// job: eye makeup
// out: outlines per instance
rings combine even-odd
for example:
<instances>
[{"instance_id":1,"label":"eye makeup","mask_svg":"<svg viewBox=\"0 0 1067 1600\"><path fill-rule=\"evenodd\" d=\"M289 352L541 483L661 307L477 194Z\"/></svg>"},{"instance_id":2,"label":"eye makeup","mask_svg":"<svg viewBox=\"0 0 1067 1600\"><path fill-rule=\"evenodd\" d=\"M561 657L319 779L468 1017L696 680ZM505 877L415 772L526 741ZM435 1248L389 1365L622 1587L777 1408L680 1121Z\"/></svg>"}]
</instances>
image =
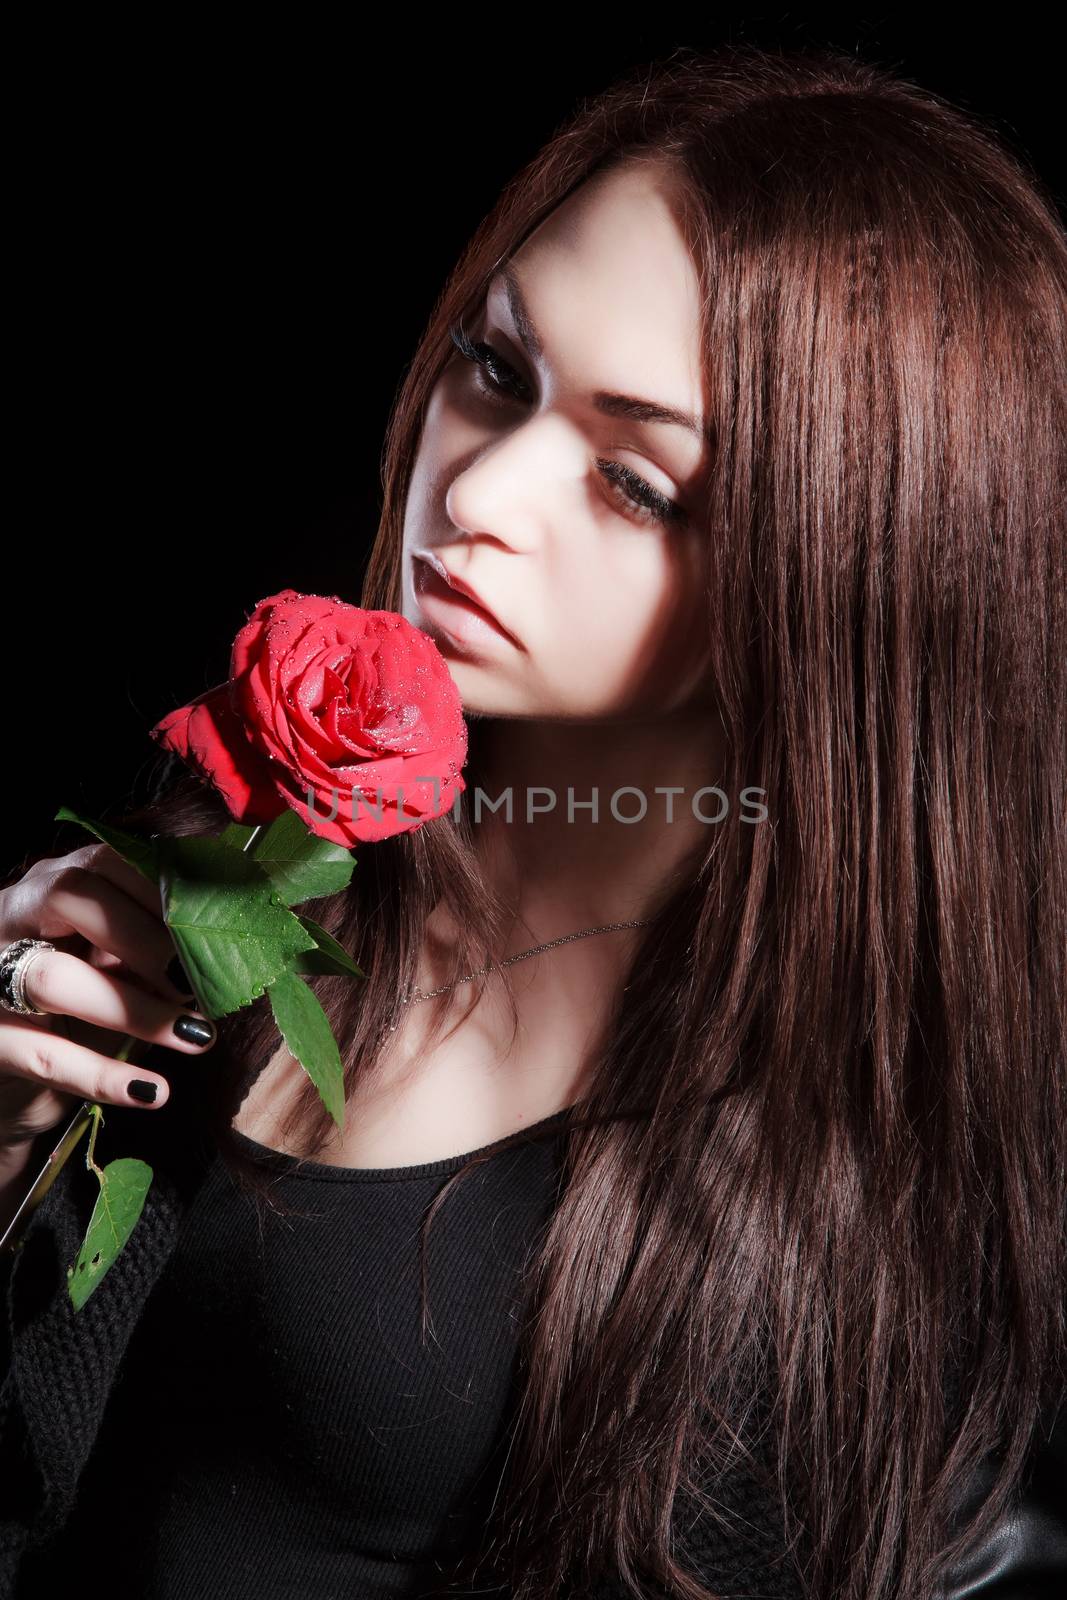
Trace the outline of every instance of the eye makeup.
<instances>
[{"instance_id":1,"label":"eye makeup","mask_svg":"<svg viewBox=\"0 0 1067 1600\"><path fill-rule=\"evenodd\" d=\"M528 405L532 399L530 385L494 346L483 340L477 341L471 339L460 320L449 327L450 338L459 354L474 366L476 392L489 403L503 405ZM630 467L612 459L598 457L595 464L616 500L633 520L668 527L688 521L688 513L682 504L663 495Z\"/></svg>"}]
</instances>

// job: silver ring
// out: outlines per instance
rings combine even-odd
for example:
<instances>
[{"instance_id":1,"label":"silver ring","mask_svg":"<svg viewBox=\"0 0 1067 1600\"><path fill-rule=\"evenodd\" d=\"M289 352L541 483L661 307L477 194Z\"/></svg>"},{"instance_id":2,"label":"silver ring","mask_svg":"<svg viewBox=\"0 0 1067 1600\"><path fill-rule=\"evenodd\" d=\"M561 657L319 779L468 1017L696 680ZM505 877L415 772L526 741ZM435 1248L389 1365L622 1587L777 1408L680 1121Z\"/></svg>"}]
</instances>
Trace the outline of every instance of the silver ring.
<instances>
[{"instance_id":1,"label":"silver ring","mask_svg":"<svg viewBox=\"0 0 1067 1600\"><path fill-rule=\"evenodd\" d=\"M16 1014L45 1015L44 1010L29 1003L25 996L24 986L26 972L37 951L42 949L55 950L56 946L47 940L30 938L20 938L10 943L0 951L0 1006Z\"/></svg>"}]
</instances>

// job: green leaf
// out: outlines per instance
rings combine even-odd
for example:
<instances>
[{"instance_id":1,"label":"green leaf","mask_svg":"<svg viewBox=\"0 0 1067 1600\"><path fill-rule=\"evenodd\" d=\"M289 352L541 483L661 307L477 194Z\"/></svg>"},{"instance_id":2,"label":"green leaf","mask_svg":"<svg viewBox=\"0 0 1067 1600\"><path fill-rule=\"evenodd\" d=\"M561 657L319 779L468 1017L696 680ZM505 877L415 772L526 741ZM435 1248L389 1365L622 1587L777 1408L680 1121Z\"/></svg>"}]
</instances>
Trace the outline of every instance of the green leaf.
<instances>
[{"instance_id":1,"label":"green leaf","mask_svg":"<svg viewBox=\"0 0 1067 1600\"><path fill-rule=\"evenodd\" d=\"M298 921L315 940L317 948L303 953L295 959L294 971L310 975L323 974L357 976L365 979L367 975L356 963L346 950L324 929L310 918L297 913Z\"/></svg>"},{"instance_id":2,"label":"green leaf","mask_svg":"<svg viewBox=\"0 0 1067 1600\"><path fill-rule=\"evenodd\" d=\"M152 883L158 883L158 867L156 841L146 841L108 824L87 818L63 805L55 815L54 820L71 820L95 835L140 872Z\"/></svg>"},{"instance_id":3,"label":"green leaf","mask_svg":"<svg viewBox=\"0 0 1067 1600\"><path fill-rule=\"evenodd\" d=\"M313 834L295 811L288 807L256 839L249 852L268 874L285 903L291 905L338 892L349 884L355 864L355 858L349 849Z\"/></svg>"},{"instance_id":4,"label":"green leaf","mask_svg":"<svg viewBox=\"0 0 1067 1600\"><path fill-rule=\"evenodd\" d=\"M67 1271L69 1294L76 1311L83 1306L123 1248L140 1216L153 1175L151 1167L137 1159L121 1158L110 1162L104 1169L95 1168L100 1182L100 1190L84 1241L74 1266Z\"/></svg>"},{"instance_id":5,"label":"green leaf","mask_svg":"<svg viewBox=\"0 0 1067 1600\"><path fill-rule=\"evenodd\" d=\"M292 973L286 973L270 985L268 991L274 1015L286 1046L312 1079L326 1108L343 1134L345 1098L343 1064L327 1018L317 999L303 979Z\"/></svg>"},{"instance_id":6,"label":"green leaf","mask_svg":"<svg viewBox=\"0 0 1067 1600\"><path fill-rule=\"evenodd\" d=\"M282 903L270 878L250 854L234 850L211 838L186 837L158 839L162 904L165 919L201 1009L212 1020L228 1014L260 997L302 952L316 948L316 941Z\"/></svg>"},{"instance_id":7,"label":"green leaf","mask_svg":"<svg viewBox=\"0 0 1067 1600\"><path fill-rule=\"evenodd\" d=\"M256 832L256 825L244 824L233 822L226 827L217 837L219 843L238 850L243 850L248 840Z\"/></svg>"}]
</instances>

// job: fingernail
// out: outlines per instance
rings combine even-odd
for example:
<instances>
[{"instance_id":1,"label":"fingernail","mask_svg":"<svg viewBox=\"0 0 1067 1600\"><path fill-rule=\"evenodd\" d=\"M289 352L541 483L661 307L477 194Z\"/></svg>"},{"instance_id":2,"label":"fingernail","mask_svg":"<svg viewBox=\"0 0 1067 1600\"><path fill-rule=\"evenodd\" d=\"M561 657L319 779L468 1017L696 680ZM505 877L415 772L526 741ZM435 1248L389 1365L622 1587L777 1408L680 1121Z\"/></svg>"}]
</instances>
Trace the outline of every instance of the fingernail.
<instances>
[{"instance_id":1,"label":"fingernail","mask_svg":"<svg viewBox=\"0 0 1067 1600\"><path fill-rule=\"evenodd\" d=\"M169 963L166 969L166 975L169 981L184 994L193 995L194 991L179 957L175 955Z\"/></svg>"},{"instance_id":2,"label":"fingernail","mask_svg":"<svg viewBox=\"0 0 1067 1600\"><path fill-rule=\"evenodd\" d=\"M155 1082L146 1080L131 1080L128 1085L128 1092L130 1096L139 1101L146 1103L152 1103L156 1100L158 1087Z\"/></svg>"},{"instance_id":3,"label":"fingernail","mask_svg":"<svg viewBox=\"0 0 1067 1600\"><path fill-rule=\"evenodd\" d=\"M186 1042L201 1046L211 1043L215 1037L216 1030L210 1022L198 1017L182 1015L174 1023L173 1031L177 1037Z\"/></svg>"}]
</instances>

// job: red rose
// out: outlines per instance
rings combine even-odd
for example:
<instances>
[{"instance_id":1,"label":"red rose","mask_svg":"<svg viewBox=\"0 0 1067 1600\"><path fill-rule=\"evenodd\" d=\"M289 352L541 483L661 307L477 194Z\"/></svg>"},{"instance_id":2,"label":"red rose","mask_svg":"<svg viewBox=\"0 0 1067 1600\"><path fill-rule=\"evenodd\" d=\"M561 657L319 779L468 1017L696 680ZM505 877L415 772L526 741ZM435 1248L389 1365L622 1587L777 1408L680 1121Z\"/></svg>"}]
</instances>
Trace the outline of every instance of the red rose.
<instances>
[{"instance_id":1,"label":"red rose","mask_svg":"<svg viewBox=\"0 0 1067 1600\"><path fill-rule=\"evenodd\" d=\"M286 590L260 601L234 640L230 679L165 717L151 731L152 737L185 760L220 792L232 817L241 823L267 823L291 807L316 835L350 848L360 841L376 841L405 832L448 812L466 786L460 770L467 758L467 731L458 690L432 638L395 612L363 609L340 600Z\"/></svg>"}]
</instances>

